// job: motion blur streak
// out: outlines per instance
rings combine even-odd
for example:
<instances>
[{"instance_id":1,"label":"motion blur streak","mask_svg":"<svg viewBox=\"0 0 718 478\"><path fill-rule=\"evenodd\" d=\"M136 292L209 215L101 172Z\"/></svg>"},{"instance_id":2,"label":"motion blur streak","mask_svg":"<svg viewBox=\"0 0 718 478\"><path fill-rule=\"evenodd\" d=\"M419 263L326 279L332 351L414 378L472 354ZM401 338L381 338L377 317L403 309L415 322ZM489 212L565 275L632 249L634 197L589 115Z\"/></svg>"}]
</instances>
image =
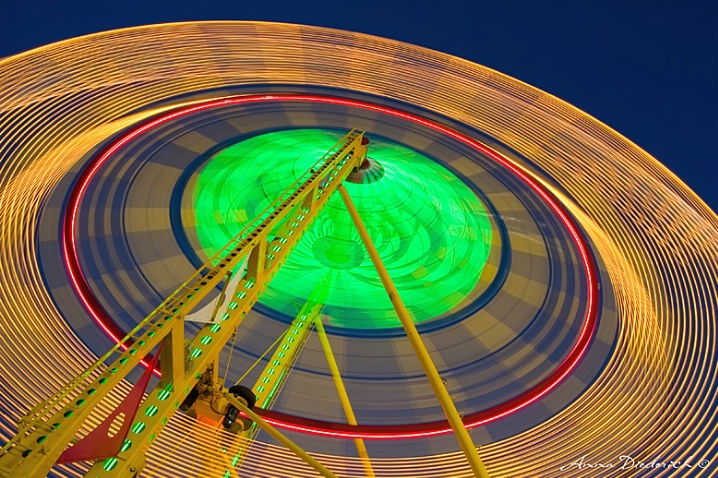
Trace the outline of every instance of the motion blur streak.
<instances>
[{"instance_id":1,"label":"motion blur streak","mask_svg":"<svg viewBox=\"0 0 718 478\"><path fill-rule=\"evenodd\" d=\"M583 396L549 420L527 432L482 447L482 457L493 477L556 476L559 468L588 454L592 461L609 462L624 454L647 461L653 458L714 460L706 469L693 468L691 477L715 474L716 322L718 287L718 217L675 176L624 137L562 101L511 78L463 60L390 40L321 28L265 23L203 23L150 26L102 33L65 41L0 60L0 271L3 283L0 304L0 391L4 400L0 431L4 439L12 435L19 416L95 360L67 326L49 298L36 258L37 220L45 198L82 155L117 132L161 110L132 113L161 100L193 92L245 84L308 84L355 90L409 103L458 120L499 140L534 162L523 169L553 192L581 225L606 264L619 306L620 328L616 348L602 375ZM178 414L150 450L147 468L156 476L180 476L194 467L194 450L217 440L208 432L192 431L193 420ZM377 477L471 476L462 453L435 456L371 460ZM286 476L285 467L296 477L315 475L286 449L256 442L242 465L243 474L269 477ZM360 459L336 456L316 456L340 476L363 476ZM653 469L651 476L685 476L686 470ZM562 476L584 476L586 471L576 467L560 472ZM623 476L619 467L601 470L601 477ZM77 466L60 470L66 476L79 476Z\"/></svg>"}]
</instances>

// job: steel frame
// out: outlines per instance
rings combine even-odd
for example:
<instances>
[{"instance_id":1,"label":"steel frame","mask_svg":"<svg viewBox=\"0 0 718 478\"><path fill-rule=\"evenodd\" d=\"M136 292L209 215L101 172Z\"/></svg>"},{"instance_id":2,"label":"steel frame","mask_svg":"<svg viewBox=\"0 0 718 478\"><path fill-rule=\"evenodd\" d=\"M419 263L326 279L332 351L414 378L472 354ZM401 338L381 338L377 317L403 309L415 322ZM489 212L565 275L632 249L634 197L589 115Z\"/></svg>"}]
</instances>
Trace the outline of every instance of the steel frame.
<instances>
[{"instance_id":1,"label":"steel frame","mask_svg":"<svg viewBox=\"0 0 718 478\"><path fill-rule=\"evenodd\" d=\"M130 445L118 453L115 460L95 463L87 475L94 477L135 476L143 466L145 453L171 416L205 371L212 368L216 374L219 353L281 266L309 225L347 175L362 162L366 154L362 131L352 130L308 171L288 188L258 216L144 319L114 347L57 393L28 412L20 422L18 433L3 448L0 457L0 475L15 478L33 478L46 475L94 409L149 353L164 341L169 359L160 365L163 380L147 396L141 406L129 437ZM205 325L189 344L190 355L186 357L184 339L184 317L225 278L226 274L240 264L247 256L249 261L244 276L233 293L232 301L219 323Z\"/></svg>"},{"instance_id":2,"label":"steel frame","mask_svg":"<svg viewBox=\"0 0 718 478\"><path fill-rule=\"evenodd\" d=\"M365 159L367 150L363 132L352 130L312 167L142 321L113 348L56 394L29 411L19 423L18 434L3 447L0 457L0 477L31 478L47 474L93 410L151 351L161 344L160 360L161 380L140 405L124 444L112 459L97 460L86 475L94 477L137 477L144 466L144 455L171 416L200 379L208 382L212 392L220 395L325 477L336 478L334 474L247 407L244 402L227 393L218 377L218 355L317 215L335 191L339 191L410 341L475 476L479 478L488 478L488 474L444 384L375 248L367 231L342 182ZM226 310L217 322L205 324L190 342L185 339L184 318L246 258L246 267L232 294ZM322 302L315 291L313 299L306 303L293 325L301 318L304 331L312 321L318 332L342 406L350 424L357 423L320 317ZM363 440L354 440L368 477L375 476ZM260 395L262 405L271 402L271 388L281 385L281 378L274 377ZM286 362L293 362L300 347L295 346ZM246 444L250 431L242 432Z\"/></svg>"}]
</instances>

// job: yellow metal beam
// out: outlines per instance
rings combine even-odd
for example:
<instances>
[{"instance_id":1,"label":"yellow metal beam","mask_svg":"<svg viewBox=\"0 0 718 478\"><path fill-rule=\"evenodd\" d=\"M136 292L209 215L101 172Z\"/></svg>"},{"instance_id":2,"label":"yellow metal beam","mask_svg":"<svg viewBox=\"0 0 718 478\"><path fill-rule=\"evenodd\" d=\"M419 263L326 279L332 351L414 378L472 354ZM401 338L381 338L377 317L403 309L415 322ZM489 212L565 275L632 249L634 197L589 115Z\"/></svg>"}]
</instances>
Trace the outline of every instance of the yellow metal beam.
<instances>
[{"instance_id":1,"label":"yellow metal beam","mask_svg":"<svg viewBox=\"0 0 718 478\"><path fill-rule=\"evenodd\" d=\"M97 462L87 476L126 476L130 468L135 467L169 418L210 364L215 364L220 351L268 283L275 275L298 240L344 178L363 161L366 153L362 132L351 131L308 171L285 191L258 216L132 330L122 341L53 396L33 409L22 421L17 435L4 446L0 455L0 475L16 478L31 478L47 475L56 461L92 412L113 389L154 349L170 334L179 339L179 328L184 329L184 317L225 278L227 271L235 269L252 251L275 235L265 257L254 264L256 277L245 276L234 291L229 309L217 323L205 325L191 342L188 371L178 365L173 367L171 381L164 379L162 384L149 393L141 407L142 411L129 436L133 446L115 456L114 462ZM173 356L171 362L180 362Z\"/></svg>"},{"instance_id":2,"label":"yellow metal beam","mask_svg":"<svg viewBox=\"0 0 718 478\"><path fill-rule=\"evenodd\" d=\"M328 338L322 322L321 316L317 316L314 320L315 327L328 363L337 392L345 414L347 419L347 423L351 425L358 425L345 387ZM367 450L362 438L356 438L354 441L356 447L367 477L374 478L375 476Z\"/></svg>"},{"instance_id":3,"label":"yellow metal beam","mask_svg":"<svg viewBox=\"0 0 718 478\"><path fill-rule=\"evenodd\" d=\"M489 478L488 472L482 462L467 430L440 376L433 361L414 324L375 247L361 218L344 186L340 185L338 190L355 225L394 307L415 353L450 424L475 476L479 478Z\"/></svg>"},{"instance_id":4,"label":"yellow metal beam","mask_svg":"<svg viewBox=\"0 0 718 478\"><path fill-rule=\"evenodd\" d=\"M162 373L160 384L163 387L171 383L177 383L182 380L185 374L185 341L184 328L181 323L171 328L170 332L163 341L163 345L160 352L160 361Z\"/></svg>"},{"instance_id":5,"label":"yellow metal beam","mask_svg":"<svg viewBox=\"0 0 718 478\"><path fill-rule=\"evenodd\" d=\"M319 315L323 307L322 303L315 300L310 296L309 300L304 304L281 340L265 368L252 389L257 397L257 407L264 409L269 409L274 401L284 376L293 366L298 354L309 335L313 319ZM314 292L313 296L318 295Z\"/></svg>"},{"instance_id":6,"label":"yellow metal beam","mask_svg":"<svg viewBox=\"0 0 718 478\"><path fill-rule=\"evenodd\" d=\"M258 378L252 390L256 395L256 407L263 409L269 409L275 401L287 375L294 364L298 355L311 332L311 322L321 311L324 306L311 298L318 295L316 289L310 298L301 309L284 335L281 339L263 371ZM236 476L236 469L240 467L246 456L259 429L254 426L249 429L241 432L236 440L226 448L237 450L232 461L236 464L226 469L231 473L235 473L231 476Z\"/></svg>"},{"instance_id":7,"label":"yellow metal beam","mask_svg":"<svg viewBox=\"0 0 718 478\"><path fill-rule=\"evenodd\" d=\"M356 156L356 151L366 151L365 147L361 146L362 133L352 132L344 138L344 142L333 152L328 153L329 157L321 168L317 169L304 184L300 184L292 194L289 190L277 200L278 204L273 211L268 209L260 217L264 216L264 220L247 236L253 248L267 239L270 233L274 236L271 247L266 250L264 265L256 267L256 277L246 275L237 285L231 296L232 300L218 323L205 325L196 335L190 346L193 368L182 381L163 388L158 386L147 397L141 407L145 412L155 406L158 410L155 415L142 417L147 431L138 434L138 444L117 455L118 465L110 470L107 462L97 462L87 474L93 478L122 476L128 465L134 462L135 456L144 454L150 446L154 435L158 434L208 366L213 362L270 281L276 274L317 214L322 209L341 182L361 161L364 156ZM311 209L305 208L302 203L310 195L314 198ZM283 197L285 202L279 203Z\"/></svg>"},{"instance_id":8,"label":"yellow metal beam","mask_svg":"<svg viewBox=\"0 0 718 478\"><path fill-rule=\"evenodd\" d=\"M250 409L242 402L230 394L226 392L225 397L229 403L235 407L252 420L263 430L269 434L273 438L282 444L308 464L315 470L323 476L327 478L338 478L335 474L329 470L300 447L293 442L274 427L265 421Z\"/></svg>"}]
</instances>

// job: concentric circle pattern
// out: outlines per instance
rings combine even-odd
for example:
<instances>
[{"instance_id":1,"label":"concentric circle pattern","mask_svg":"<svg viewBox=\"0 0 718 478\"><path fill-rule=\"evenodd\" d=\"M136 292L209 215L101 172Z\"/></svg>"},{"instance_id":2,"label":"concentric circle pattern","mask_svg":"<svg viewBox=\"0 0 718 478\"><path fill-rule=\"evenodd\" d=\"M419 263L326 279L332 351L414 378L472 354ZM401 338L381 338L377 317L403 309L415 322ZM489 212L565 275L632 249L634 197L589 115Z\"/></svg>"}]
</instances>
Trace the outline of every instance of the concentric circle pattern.
<instances>
[{"instance_id":1,"label":"concentric circle pattern","mask_svg":"<svg viewBox=\"0 0 718 478\"><path fill-rule=\"evenodd\" d=\"M483 67L425 49L365 35L305 26L239 22L162 25L115 31L70 40L0 60L0 215L2 280L0 374L2 437L11 437L22 414L91 363L189 276L208 256L350 128L363 129L370 140L369 161L347 184L418 326L492 477L716 476L716 319L718 287L718 218L684 184L643 151L612 130L554 97ZM340 476L365 476L351 436L383 439L365 441L377 477L472 476L406 338L396 324L355 232L335 197L266 295L239 328L235 344L226 346L221 357L234 381L260 360L244 383L251 386L264 362L260 357L282 332L316 284L328 277L332 288L323 317L360 426L347 427L319 340L310 336L272 411L263 413ZM196 428L192 418L177 413L153 445L147 457L146 476L196 476L201 455L221 455L214 434ZM299 459L260 433L241 465L241 477L316 476ZM692 459L693 467L622 468L621 454L642 462ZM95 424L131 387L126 381L92 419ZM82 464L55 468L55 476L79 476ZM615 464L611 469L570 466L585 456L585 462Z\"/></svg>"},{"instance_id":2,"label":"concentric circle pattern","mask_svg":"<svg viewBox=\"0 0 718 478\"><path fill-rule=\"evenodd\" d=\"M181 193L192 181L192 164L213 156L210 151L221 147L228 132L252 130L267 106L273 112L278 102L290 108L336 105L353 108L342 113L358 119L365 110L382 113L380 125L401 119L401 132L419 126L423 137L433 130L446 142L446 133L472 148L462 153L473 160L474 187L485 194L502 243L514 247L492 245L488 261L496 269L478 277L478 295L456 311L427 325L437 333L424 334L424 341L452 344L451 355L444 349L442 377L457 383L453 390L477 390L463 395L461 408L470 427L480 426L494 440L534 425L572 401L588 384L606 358L615 330L615 315L610 307L603 307L595 347L587 348L596 333L598 279L582 236L553 198L525 175L520 175L491 149L437 123L373 103L316 95L241 95L180 108L120 134L99 155L92 155L72 190L62 222L65 240L59 250L54 242L41 249L42 264L59 255L73 273L70 282L100 328L119 338L153 307L147 297L157 294L159 301L176 286L157 293L156 289L184 267L187 275L204 261L188 264L193 252L176 239L199 230L193 223L163 230L156 225L173 222L173 203L194 194ZM337 402L325 393L330 377L316 339L308 343L286 383L294 392L283 395L267 417L283 427L332 437L397 438L437 436L451 431L446 425L430 419L442 415L403 334L390 337L385 329L370 335L371 341L360 340L372 329L353 329L348 341L335 336L333 345L347 351L343 376L348 379L356 416L367 418L363 427L350 428L335 421ZM279 333L272 317L259 302L240 330L242 337L231 372L240 377ZM216 138L217 144L205 143L209 152L186 151L186 131ZM581 386L547 395L572 371L581 371ZM372 455L405 453L398 445L377 448ZM437 151L437 157L450 157L458 145L451 142ZM431 451L456 446L452 441L431 440ZM66 195L59 192L48 200L62 210ZM43 215L40 226L54 228L55 218L51 213ZM527 417L514 413L541 399ZM410 447L413 454L430 444L413 442ZM177 181L165 166L169 164L182 173ZM496 171L477 177L483 163ZM102 204L130 204L117 214L118 208L106 208ZM331 118L315 111L317 122L332 122ZM429 204L435 215L447 214L435 203ZM508 228L502 218L506 212L516 222ZM191 162L183 167L177 151L185 149L184 157ZM377 414L377 396L384 397L381 412ZM150 230L137 226L152 217ZM310 445L325 452L328 444L314 443ZM119 270L118 258L133 266ZM158 274L157 264L174 267ZM82 321L73 324L76 330L87 329ZM292 400L303 392L308 398L302 401ZM547 235L555 240L541 247ZM117 324L118 317L128 323L123 328ZM238 191L252 182L240 181ZM486 159L505 165L508 172ZM305 447L310 447L307 437L301 438ZM423 405L416 397L429 397ZM124 175L106 173L120 169ZM190 219L196 217L196 209L189 212ZM103 225L88 229L84 224ZM133 233L124 232L132 224ZM565 260L578 255L581 260Z\"/></svg>"},{"instance_id":3,"label":"concentric circle pattern","mask_svg":"<svg viewBox=\"0 0 718 478\"><path fill-rule=\"evenodd\" d=\"M465 184L437 163L407 148L375 138L371 143L373 161L388 173L378 181L346 185L373 238L382 248L379 253L390 260L389 270L403 298L411 307L415 322L420 323L441 316L468 297L478 283L491 246L491 226L486 212L475 193ZM316 129L295 129L261 134L221 150L204 164L192 191L195 229L206 256L210 257L286 189L286 177L297 177L312 166L344 134ZM387 295L339 196L334 196L265 293L259 303L284 315L289 323L296 313L296 305L307 301L311 292L324 280L329 291L324 311L329 325L354 329L384 329L401 327Z\"/></svg>"}]
</instances>

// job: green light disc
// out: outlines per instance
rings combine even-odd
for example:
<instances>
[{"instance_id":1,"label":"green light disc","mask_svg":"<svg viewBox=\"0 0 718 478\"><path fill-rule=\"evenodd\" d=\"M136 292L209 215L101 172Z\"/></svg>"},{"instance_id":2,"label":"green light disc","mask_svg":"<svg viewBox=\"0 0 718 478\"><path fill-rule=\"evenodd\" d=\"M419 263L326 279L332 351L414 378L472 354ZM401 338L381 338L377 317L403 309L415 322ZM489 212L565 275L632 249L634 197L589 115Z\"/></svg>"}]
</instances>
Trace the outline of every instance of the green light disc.
<instances>
[{"instance_id":1,"label":"green light disc","mask_svg":"<svg viewBox=\"0 0 718 478\"><path fill-rule=\"evenodd\" d=\"M443 166L416 151L393 142L370 136L369 157L383 168L383 175L378 179L358 184L344 182L405 304L418 324L449 314L469 296L478 283L492 244L491 222L477 195L460 179ZM292 318L322 280L327 279L328 293L324 312L327 325L352 329L387 329L400 327L400 323L339 195L335 193L259 300L263 306ZM332 147L344 134L320 129L294 129L263 134L239 142L214 155L202 168L192 191L197 236L206 254L211 256Z\"/></svg>"}]
</instances>

